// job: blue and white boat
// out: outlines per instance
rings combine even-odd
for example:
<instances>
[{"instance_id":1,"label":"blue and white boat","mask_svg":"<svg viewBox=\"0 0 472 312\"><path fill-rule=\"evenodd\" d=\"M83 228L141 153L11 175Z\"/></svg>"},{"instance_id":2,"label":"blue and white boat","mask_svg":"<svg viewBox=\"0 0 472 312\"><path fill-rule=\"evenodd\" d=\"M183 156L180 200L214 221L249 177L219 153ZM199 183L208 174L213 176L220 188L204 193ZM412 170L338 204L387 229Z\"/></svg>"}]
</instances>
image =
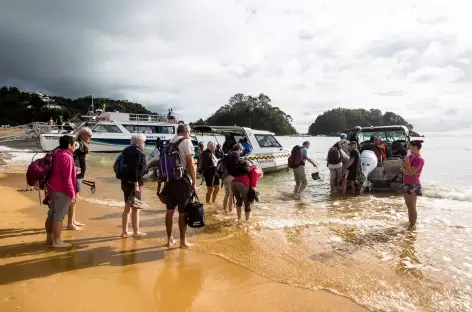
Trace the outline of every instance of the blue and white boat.
<instances>
[{"instance_id":1,"label":"blue and white boat","mask_svg":"<svg viewBox=\"0 0 472 312\"><path fill-rule=\"evenodd\" d=\"M125 147L129 145L131 136L135 133L143 133L146 137L146 143L145 148L151 150L155 149L157 138L164 142L164 143L176 135L179 117L176 115L175 122L167 120L166 116L154 114L135 114L115 112L103 112L98 116L94 116L80 124L76 129L68 134L76 135L82 127L89 126L92 130L93 135L89 147L89 152L121 152ZM57 147L59 138L65 133L45 133L39 135L39 143L43 151L50 151ZM192 140L194 145L198 146L197 140Z\"/></svg>"}]
</instances>

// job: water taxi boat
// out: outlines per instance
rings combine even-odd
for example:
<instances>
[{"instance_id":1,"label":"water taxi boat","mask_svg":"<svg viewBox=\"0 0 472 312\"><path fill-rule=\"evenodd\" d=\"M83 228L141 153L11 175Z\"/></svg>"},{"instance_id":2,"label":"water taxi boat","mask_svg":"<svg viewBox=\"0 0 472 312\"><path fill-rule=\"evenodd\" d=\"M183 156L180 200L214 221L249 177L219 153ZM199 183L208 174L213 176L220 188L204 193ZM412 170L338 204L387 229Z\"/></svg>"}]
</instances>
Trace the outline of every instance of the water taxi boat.
<instances>
[{"instance_id":1,"label":"water taxi boat","mask_svg":"<svg viewBox=\"0 0 472 312\"><path fill-rule=\"evenodd\" d=\"M288 166L287 160L290 154L290 149L283 147L276 138L274 133L268 131L252 129L251 128L235 126L219 126L197 125L192 128L193 131L198 139L198 134L214 136L217 143L220 143L223 147L225 142L229 140L230 144L238 142L242 138L246 137L251 147L250 151L242 158L249 160L255 165L259 167L265 172L274 171L287 168ZM221 141L223 136L224 138L224 142Z\"/></svg>"},{"instance_id":2,"label":"water taxi boat","mask_svg":"<svg viewBox=\"0 0 472 312\"><path fill-rule=\"evenodd\" d=\"M137 114L114 112L104 112L97 116L93 116L79 125L71 132L64 131L60 133L44 133L39 135L39 143L43 151L50 151L58 146L59 137L67 133L71 135L76 135L82 127L89 126L92 130L93 135L89 147L89 152L121 152L125 147L129 145L131 136L135 133L143 133L146 137L146 141L145 148L151 150L155 148L157 139L166 142L176 135L178 124L177 122L169 122L165 116L154 114ZM198 146L198 141L193 143Z\"/></svg>"},{"instance_id":3,"label":"water taxi boat","mask_svg":"<svg viewBox=\"0 0 472 312\"><path fill-rule=\"evenodd\" d=\"M355 129L346 131L349 141L357 141L361 155L361 163L366 180L358 184L361 195L365 190L372 191L400 191L402 180L402 174L400 170L407 152L408 146L410 139L409 129L405 126L401 125L391 125L393 126L356 127ZM374 145L374 138L379 136L385 148L386 158L378 147Z\"/></svg>"}]
</instances>

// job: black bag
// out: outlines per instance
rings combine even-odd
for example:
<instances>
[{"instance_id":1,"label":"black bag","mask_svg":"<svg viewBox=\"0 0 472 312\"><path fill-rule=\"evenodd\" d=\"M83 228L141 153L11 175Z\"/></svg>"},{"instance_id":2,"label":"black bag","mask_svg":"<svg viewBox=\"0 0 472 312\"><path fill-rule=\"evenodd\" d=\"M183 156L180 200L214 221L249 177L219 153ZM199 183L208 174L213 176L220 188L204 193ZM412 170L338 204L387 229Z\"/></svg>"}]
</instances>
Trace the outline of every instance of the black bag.
<instances>
[{"instance_id":1,"label":"black bag","mask_svg":"<svg viewBox=\"0 0 472 312\"><path fill-rule=\"evenodd\" d=\"M157 195L162 204L166 204L167 202L168 192L167 183L164 181L159 180L158 182ZM161 187L163 183L164 185L165 186Z\"/></svg>"},{"instance_id":2,"label":"black bag","mask_svg":"<svg viewBox=\"0 0 472 312\"><path fill-rule=\"evenodd\" d=\"M194 228L199 228L204 227L206 223L206 219L203 204L200 203L195 191L194 190L192 196L190 199L185 209L185 217L186 223L189 227ZM196 199L196 201L193 200Z\"/></svg>"}]
</instances>

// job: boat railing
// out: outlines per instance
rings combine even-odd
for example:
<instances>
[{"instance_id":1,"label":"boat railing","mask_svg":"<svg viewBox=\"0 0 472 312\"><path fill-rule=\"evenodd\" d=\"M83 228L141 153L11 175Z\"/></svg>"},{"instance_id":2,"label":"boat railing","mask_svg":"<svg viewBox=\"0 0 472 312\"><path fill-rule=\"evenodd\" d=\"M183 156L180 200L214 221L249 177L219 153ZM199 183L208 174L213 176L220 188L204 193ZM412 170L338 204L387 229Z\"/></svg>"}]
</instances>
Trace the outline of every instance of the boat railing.
<instances>
[{"instance_id":1,"label":"boat railing","mask_svg":"<svg viewBox=\"0 0 472 312\"><path fill-rule=\"evenodd\" d=\"M182 116L180 115L175 115L175 118L172 120L168 119L168 117L164 115L156 114L129 114L129 120L132 121L138 121L147 122L145 121L154 122L169 122L173 123L173 122L177 123L182 120Z\"/></svg>"}]
</instances>

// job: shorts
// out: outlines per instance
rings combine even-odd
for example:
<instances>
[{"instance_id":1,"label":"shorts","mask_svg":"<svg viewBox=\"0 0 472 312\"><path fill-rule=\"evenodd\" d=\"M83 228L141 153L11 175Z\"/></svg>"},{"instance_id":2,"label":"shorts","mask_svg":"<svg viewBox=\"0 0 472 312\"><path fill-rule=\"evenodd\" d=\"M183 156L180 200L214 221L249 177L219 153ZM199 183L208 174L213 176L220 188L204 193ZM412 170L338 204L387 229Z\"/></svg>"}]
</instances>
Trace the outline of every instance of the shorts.
<instances>
[{"instance_id":1,"label":"shorts","mask_svg":"<svg viewBox=\"0 0 472 312\"><path fill-rule=\"evenodd\" d=\"M402 184L401 191L406 194L413 195L422 196L422 189L421 184Z\"/></svg>"},{"instance_id":2,"label":"shorts","mask_svg":"<svg viewBox=\"0 0 472 312\"><path fill-rule=\"evenodd\" d=\"M185 213L185 208L190 200L191 194L191 186L188 182L177 180L179 181L172 181L168 182L166 186L167 191L166 210L173 210L177 207L179 213Z\"/></svg>"},{"instance_id":3,"label":"shorts","mask_svg":"<svg viewBox=\"0 0 472 312\"><path fill-rule=\"evenodd\" d=\"M357 178L357 170L349 169L345 172L344 178L351 182L355 182Z\"/></svg>"},{"instance_id":4,"label":"shorts","mask_svg":"<svg viewBox=\"0 0 472 312\"><path fill-rule=\"evenodd\" d=\"M234 178L233 176L229 175L223 179L223 183L225 194L226 195L231 196L233 195L232 190L231 184L232 186L232 181Z\"/></svg>"},{"instance_id":5,"label":"shorts","mask_svg":"<svg viewBox=\"0 0 472 312\"><path fill-rule=\"evenodd\" d=\"M234 195L236 199L236 206L241 208L244 203L245 212L250 212L251 210L251 204L248 200L248 195L249 187L244 184L245 183L239 182L232 182L231 184L232 192Z\"/></svg>"},{"instance_id":6,"label":"shorts","mask_svg":"<svg viewBox=\"0 0 472 312\"><path fill-rule=\"evenodd\" d=\"M55 221L60 221L64 220L64 219L67 214L71 204L71 200L66 194L58 192L52 191L51 192L48 204L49 209L48 212L48 217Z\"/></svg>"},{"instance_id":7,"label":"shorts","mask_svg":"<svg viewBox=\"0 0 472 312\"><path fill-rule=\"evenodd\" d=\"M212 176L204 176L204 179L207 187L219 186L220 182L219 177L215 175L210 175Z\"/></svg>"},{"instance_id":8,"label":"shorts","mask_svg":"<svg viewBox=\"0 0 472 312\"><path fill-rule=\"evenodd\" d=\"M76 179L76 193L81 193L82 187L82 183L83 179Z\"/></svg>"},{"instance_id":9,"label":"shorts","mask_svg":"<svg viewBox=\"0 0 472 312\"><path fill-rule=\"evenodd\" d=\"M137 199L142 200L141 196L142 192L142 188L143 187L139 186L140 192L136 194L135 193L135 187L134 183L126 182L121 181L121 188L123 192L124 198L125 203L129 201L127 200L132 196L136 197Z\"/></svg>"}]
</instances>

